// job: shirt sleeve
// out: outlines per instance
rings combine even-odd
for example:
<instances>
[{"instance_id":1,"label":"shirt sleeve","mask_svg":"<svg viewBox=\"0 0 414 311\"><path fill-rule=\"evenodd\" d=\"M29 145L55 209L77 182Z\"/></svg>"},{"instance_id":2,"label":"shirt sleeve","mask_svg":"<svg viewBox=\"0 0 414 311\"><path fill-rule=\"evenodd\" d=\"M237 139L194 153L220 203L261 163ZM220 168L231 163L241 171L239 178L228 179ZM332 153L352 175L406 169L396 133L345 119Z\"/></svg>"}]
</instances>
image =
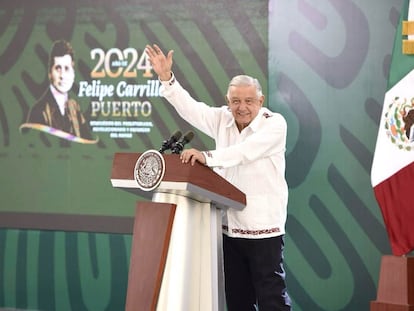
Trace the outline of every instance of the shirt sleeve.
<instances>
[{"instance_id":1,"label":"shirt sleeve","mask_svg":"<svg viewBox=\"0 0 414 311\"><path fill-rule=\"evenodd\" d=\"M216 107L209 106L203 102L197 101L185 90L175 78L173 73L169 81L160 81L162 85L160 91L161 95L173 106L181 117L193 126L203 132L214 139L217 133L216 130L220 121L220 117L221 109Z\"/></svg>"},{"instance_id":2,"label":"shirt sleeve","mask_svg":"<svg viewBox=\"0 0 414 311\"><path fill-rule=\"evenodd\" d=\"M230 146L204 152L206 159L206 165L210 167L217 167L224 168L247 164L262 158L277 156L283 156L285 151L286 141L287 125L285 119L279 114L273 114L272 116L265 119L259 129L255 130L241 142Z\"/></svg>"}]
</instances>

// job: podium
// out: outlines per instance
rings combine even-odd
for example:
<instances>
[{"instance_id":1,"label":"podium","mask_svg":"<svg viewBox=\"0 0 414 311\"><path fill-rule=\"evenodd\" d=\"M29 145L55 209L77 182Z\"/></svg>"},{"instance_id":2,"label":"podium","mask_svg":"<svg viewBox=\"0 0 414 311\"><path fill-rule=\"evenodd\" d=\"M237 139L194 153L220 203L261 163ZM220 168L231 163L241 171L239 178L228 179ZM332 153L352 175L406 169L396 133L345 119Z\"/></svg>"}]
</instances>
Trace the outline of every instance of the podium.
<instances>
[{"instance_id":1,"label":"podium","mask_svg":"<svg viewBox=\"0 0 414 311\"><path fill-rule=\"evenodd\" d=\"M177 154L162 154L165 164L165 172L159 185L150 192L151 202L137 202L136 209L131 251L126 304L126 311L178 310L183 311L220 311L225 310L224 281L221 222L222 211L228 208L242 210L246 204L245 194L225 180L211 169L197 162L194 166L182 163ZM112 186L148 197L148 192L140 190L134 175L135 166L142 153L115 153L112 167L111 180Z\"/></svg>"},{"instance_id":2,"label":"podium","mask_svg":"<svg viewBox=\"0 0 414 311\"><path fill-rule=\"evenodd\" d=\"M382 256L377 295L377 299L370 302L370 311L414 311L414 257L384 255L386 256Z\"/></svg>"}]
</instances>

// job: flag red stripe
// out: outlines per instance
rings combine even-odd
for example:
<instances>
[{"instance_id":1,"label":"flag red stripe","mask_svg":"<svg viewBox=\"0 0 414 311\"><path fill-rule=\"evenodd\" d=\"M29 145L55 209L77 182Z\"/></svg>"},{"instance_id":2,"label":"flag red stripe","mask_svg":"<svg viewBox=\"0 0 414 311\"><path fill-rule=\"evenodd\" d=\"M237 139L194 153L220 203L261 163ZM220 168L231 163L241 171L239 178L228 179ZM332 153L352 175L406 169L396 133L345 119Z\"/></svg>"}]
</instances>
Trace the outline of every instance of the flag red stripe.
<instances>
[{"instance_id":1,"label":"flag red stripe","mask_svg":"<svg viewBox=\"0 0 414 311\"><path fill-rule=\"evenodd\" d=\"M374 188L374 192L382 213L385 225L389 238L391 244L391 248L394 255L399 256L406 254L414 249L414 162L413 162L379 184Z\"/></svg>"}]
</instances>

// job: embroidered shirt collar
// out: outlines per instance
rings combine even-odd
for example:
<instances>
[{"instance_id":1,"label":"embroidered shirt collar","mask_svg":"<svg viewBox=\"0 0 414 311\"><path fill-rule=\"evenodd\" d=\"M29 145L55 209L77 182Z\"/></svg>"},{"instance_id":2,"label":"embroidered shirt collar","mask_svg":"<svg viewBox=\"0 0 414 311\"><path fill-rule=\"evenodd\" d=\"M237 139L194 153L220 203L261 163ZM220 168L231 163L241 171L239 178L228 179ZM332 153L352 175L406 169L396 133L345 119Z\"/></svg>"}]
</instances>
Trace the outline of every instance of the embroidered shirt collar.
<instances>
[{"instance_id":1,"label":"embroidered shirt collar","mask_svg":"<svg viewBox=\"0 0 414 311\"><path fill-rule=\"evenodd\" d=\"M246 128L251 128L254 132L258 129L260 120L263 115L266 114L266 110L265 112L263 108L261 108L258 113L257 115ZM227 124L226 127L229 128L233 126L236 126L234 117L232 117Z\"/></svg>"}]
</instances>

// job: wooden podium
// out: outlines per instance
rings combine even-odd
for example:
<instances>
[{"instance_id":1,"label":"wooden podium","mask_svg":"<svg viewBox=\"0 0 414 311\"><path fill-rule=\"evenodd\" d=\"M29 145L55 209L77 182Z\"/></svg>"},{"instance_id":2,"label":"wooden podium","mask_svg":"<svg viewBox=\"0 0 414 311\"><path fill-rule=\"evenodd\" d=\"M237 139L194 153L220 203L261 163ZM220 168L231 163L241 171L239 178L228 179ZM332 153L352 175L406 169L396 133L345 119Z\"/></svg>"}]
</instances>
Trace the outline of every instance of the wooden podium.
<instances>
[{"instance_id":1,"label":"wooden podium","mask_svg":"<svg viewBox=\"0 0 414 311\"><path fill-rule=\"evenodd\" d=\"M209 168L198 163L193 166L189 164L182 164L178 154L162 154L165 161L165 174L158 187L151 191L152 202L137 202L132 242L126 304L126 311L162 311L166 310L195 311L225 310L224 284L221 223L221 210L229 208L240 210L246 206L246 199L243 193ZM111 178L112 186L145 195L134 178L134 167L141 153L116 153L114 157Z\"/></svg>"},{"instance_id":2,"label":"wooden podium","mask_svg":"<svg viewBox=\"0 0 414 311\"><path fill-rule=\"evenodd\" d=\"M375 301L371 301L370 308L371 311L414 311L414 257L403 257L387 255L382 257L377 294L377 298Z\"/></svg>"}]
</instances>

